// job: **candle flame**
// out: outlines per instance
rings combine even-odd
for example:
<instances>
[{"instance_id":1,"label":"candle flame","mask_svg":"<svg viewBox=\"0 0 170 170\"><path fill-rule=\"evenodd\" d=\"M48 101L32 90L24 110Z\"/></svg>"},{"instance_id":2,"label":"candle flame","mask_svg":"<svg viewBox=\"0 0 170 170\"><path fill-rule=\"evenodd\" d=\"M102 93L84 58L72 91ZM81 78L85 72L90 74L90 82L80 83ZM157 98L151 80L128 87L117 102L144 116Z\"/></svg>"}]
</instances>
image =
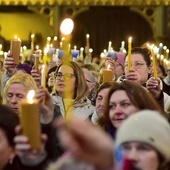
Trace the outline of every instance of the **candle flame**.
<instances>
[{"instance_id":1,"label":"candle flame","mask_svg":"<svg viewBox=\"0 0 170 170\"><path fill-rule=\"evenodd\" d=\"M108 69L110 69L110 63L107 68Z\"/></svg>"},{"instance_id":2,"label":"candle flame","mask_svg":"<svg viewBox=\"0 0 170 170\"><path fill-rule=\"evenodd\" d=\"M91 49L90 47L89 52L92 53L93 51L92 47Z\"/></svg>"},{"instance_id":3,"label":"candle flame","mask_svg":"<svg viewBox=\"0 0 170 170\"><path fill-rule=\"evenodd\" d=\"M129 37L128 42L132 42L132 37Z\"/></svg>"},{"instance_id":4,"label":"candle flame","mask_svg":"<svg viewBox=\"0 0 170 170\"><path fill-rule=\"evenodd\" d=\"M79 49L82 51L85 49L82 47Z\"/></svg>"},{"instance_id":5,"label":"candle flame","mask_svg":"<svg viewBox=\"0 0 170 170\"><path fill-rule=\"evenodd\" d=\"M74 50L78 49L77 48L76 44L74 47Z\"/></svg>"},{"instance_id":6,"label":"candle flame","mask_svg":"<svg viewBox=\"0 0 170 170\"><path fill-rule=\"evenodd\" d=\"M57 41L57 36L54 36L54 41Z\"/></svg>"},{"instance_id":7,"label":"candle flame","mask_svg":"<svg viewBox=\"0 0 170 170\"><path fill-rule=\"evenodd\" d=\"M31 34L31 35L32 40L35 36L34 34Z\"/></svg>"},{"instance_id":8,"label":"candle flame","mask_svg":"<svg viewBox=\"0 0 170 170\"><path fill-rule=\"evenodd\" d=\"M86 38L89 38L91 36L88 34L86 34Z\"/></svg>"},{"instance_id":9,"label":"candle flame","mask_svg":"<svg viewBox=\"0 0 170 170\"><path fill-rule=\"evenodd\" d=\"M47 41L51 41L51 37L47 37Z\"/></svg>"},{"instance_id":10,"label":"candle flame","mask_svg":"<svg viewBox=\"0 0 170 170\"><path fill-rule=\"evenodd\" d=\"M44 53L46 56L49 50L49 47L47 47L44 49Z\"/></svg>"},{"instance_id":11,"label":"candle flame","mask_svg":"<svg viewBox=\"0 0 170 170\"><path fill-rule=\"evenodd\" d=\"M33 103L33 99L35 95L35 91L34 90L30 90L27 95L28 103L32 104Z\"/></svg>"}]
</instances>

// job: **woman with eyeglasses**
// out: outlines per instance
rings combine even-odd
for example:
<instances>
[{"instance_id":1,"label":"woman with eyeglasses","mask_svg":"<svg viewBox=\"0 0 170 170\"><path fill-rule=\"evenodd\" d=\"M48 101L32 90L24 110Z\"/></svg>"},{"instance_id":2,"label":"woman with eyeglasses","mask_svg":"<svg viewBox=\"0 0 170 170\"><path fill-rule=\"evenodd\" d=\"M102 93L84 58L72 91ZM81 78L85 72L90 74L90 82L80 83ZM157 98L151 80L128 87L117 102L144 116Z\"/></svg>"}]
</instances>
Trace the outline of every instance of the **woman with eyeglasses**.
<instances>
[{"instance_id":1,"label":"woman with eyeglasses","mask_svg":"<svg viewBox=\"0 0 170 170\"><path fill-rule=\"evenodd\" d=\"M94 107L91 103L91 101L87 98L88 88L82 69L75 62L71 61L64 63L58 67L55 74L56 76L56 93L53 93L52 97L53 97L54 104L60 107L60 110L63 117L66 118L68 115L79 118L83 120L87 120L93 113L94 109Z\"/></svg>"},{"instance_id":2,"label":"woman with eyeglasses","mask_svg":"<svg viewBox=\"0 0 170 170\"><path fill-rule=\"evenodd\" d=\"M153 96L164 110L167 113L170 106L170 100L169 95L163 92L161 85L162 83L160 79L155 79L152 75L152 70L151 55L151 51L146 47L135 47L137 48L133 48L131 52L131 66L129 72L127 68L128 64L127 65L128 61L127 56L125 59L125 77L126 81L132 81L137 83L147 88L148 90Z\"/></svg>"}]
</instances>

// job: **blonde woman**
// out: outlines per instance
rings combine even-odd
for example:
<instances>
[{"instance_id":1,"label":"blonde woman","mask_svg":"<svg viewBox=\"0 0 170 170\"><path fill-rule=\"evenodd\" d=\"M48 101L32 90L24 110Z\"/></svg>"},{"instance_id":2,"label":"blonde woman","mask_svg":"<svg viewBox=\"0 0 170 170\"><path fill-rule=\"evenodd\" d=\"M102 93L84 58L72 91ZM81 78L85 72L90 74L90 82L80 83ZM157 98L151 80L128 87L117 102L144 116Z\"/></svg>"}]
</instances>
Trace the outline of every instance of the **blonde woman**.
<instances>
[{"instance_id":1,"label":"blonde woman","mask_svg":"<svg viewBox=\"0 0 170 170\"><path fill-rule=\"evenodd\" d=\"M18 105L21 99L26 98L26 96L29 90L37 90L37 87L35 82L31 75L27 74L15 74L8 80L5 86L3 93L3 104L6 104L11 107L14 112L17 113L18 113Z\"/></svg>"}]
</instances>

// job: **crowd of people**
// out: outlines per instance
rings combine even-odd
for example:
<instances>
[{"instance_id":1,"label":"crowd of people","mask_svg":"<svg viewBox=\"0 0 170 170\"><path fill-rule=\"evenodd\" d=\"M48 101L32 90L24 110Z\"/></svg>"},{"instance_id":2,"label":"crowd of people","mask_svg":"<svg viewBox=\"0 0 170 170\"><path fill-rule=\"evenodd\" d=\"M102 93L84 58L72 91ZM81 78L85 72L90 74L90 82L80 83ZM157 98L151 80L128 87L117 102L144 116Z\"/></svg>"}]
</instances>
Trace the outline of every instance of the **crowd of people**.
<instances>
[{"instance_id":1,"label":"crowd of people","mask_svg":"<svg viewBox=\"0 0 170 170\"><path fill-rule=\"evenodd\" d=\"M153 76L151 51L148 47L142 46L131 49L131 66L128 70L129 64L127 55L121 52L116 52L113 60L109 55L104 58L104 61L98 62L84 63L78 60L65 60L61 57L58 61L51 61L46 64L46 77L45 83L46 87L42 86L42 71L41 62L38 69L34 66L28 64L28 61L15 65L11 52L4 60L4 70L1 77L0 134L0 170L28 170L32 169L49 170L136 170L170 170L170 150L168 146L170 140L170 64L164 68L161 64L157 62L158 79ZM30 90L34 90L35 94L34 98L38 101L39 113L39 117L41 132L40 138L41 146L39 149L32 148L28 136L23 135L23 128L20 122L21 115L20 104L22 100L26 99L27 95ZM103 82L103 72L108 66L112 73L112 81L107 82ZM31 127L33 122L29 122Z\"/></svg>"}]
</instances>

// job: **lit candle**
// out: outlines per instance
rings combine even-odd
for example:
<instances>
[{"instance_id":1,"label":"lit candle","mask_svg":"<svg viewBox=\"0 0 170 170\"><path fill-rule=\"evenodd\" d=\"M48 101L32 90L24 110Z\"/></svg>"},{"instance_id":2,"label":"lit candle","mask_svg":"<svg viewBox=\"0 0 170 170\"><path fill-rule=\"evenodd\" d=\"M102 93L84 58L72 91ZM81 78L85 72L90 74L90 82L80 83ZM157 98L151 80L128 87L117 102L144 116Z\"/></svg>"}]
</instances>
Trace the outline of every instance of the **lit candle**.
<instances>
[{"instance_id":1,"label":"lit candle","mask_svg":"<svg viewBox=\"0 0 170 170\"><path fill-rule=\"evenodd\" d=\"M169 49L167 49L166 52L166 58L168 61L169 57Z\"/></svg>"},{"instance_id":2,"label":"lit candle","mask_svg":"<svg viewBox=\"0 0 170 170\"><path fill-rule=\"evenodd\" d=\"M45 47L47 48L44 48L44 51L43 62L45 66L47 62L47 55L49 51L49 47Z\"/></svg>"},{"instance_id":3,"label":"lit candle","mask_svg":"<svg viewBox=\"0 0 170 170\"><path fill-rule=\"evenodd\" d=\"M86 34L86 46L90 46L89 39L90 35L88 34Z\"/></svg>"},{"instance_id":4,"label":"lit candle","mask_svg":"<svg viewBox=\"0 0 170 170\"><path fill-rule=\"evenodd\" d=\"M53 41L53 47L56 49L58 45L57 38L58 40L57 36L54 36Z\"/></svg>"},{"instance_id":5,"label":"lit candle","mask_svg":"<svg viewBox=\"0 0 170 170\"><path fill-rule=\"evenodd\" d=\"M47 70L46 65L42 65L41 76L41 86L45 88L46 88L46 78Z\"/></svg>"},{"instance_id":6,"label":"lit candle","mask_svg":"<svg viewBox=\"0 0 170 170\"><path fill-rule=\"evenodd\" d=\"M76 60L79 53L79 49L78 51L76 46L75 45L73 50L71 50L71 54L73 58L73 61Z\"/></svg>"},{"instance_id":7,"label":"lit candle","mask_svg":"<svg viewBox=\"0 0 170 170\"><path fill-rule=\"evenodd\" d=\"M41 51L40 50L36 50L34 55L35 59L35 68L38 72L39 68L39 58L41 54Z\"/></svg>"},{"instance_id":8,"label":"lit candle","mask_svg":"<svg viewBox=\"0 0 170 170\"><path fill-rule=\"evenodd\" d=\"M84 48L82 46L80 49L79 60L83 61L84 59L84 53L83 55Z\"/></svg>"},{"instance_id":9,"label":"lit candle","mask_svg":"<svg viewBox=\"0 0 170 170\"><path fill-rule=\"evenodd\" d=\"M62 49L63 44L64 43L60 42L60 49Z\"/></svg>"},{"instance_id":10,"label":"lit candle","mask_svg":"<svg viewBox=\"0 0 170 170\"><path fill-rule=\"evenodd\" d=\"M0 44L0 51L2 51L2 44Z\"/></svg>"},{"instance_id":11,"label":"lit candle","mask_svg":"<svg viewBox=\"0 0 170 170\"><path fill-rule=\"evenodd\" d=\"M154 78L158 79L157 78L157 71L156 67L157 67L155 54L154 53L153 47L151 48L152 62L153 74Z\"/></svg>"},{"instance_id":12,"label":"lit candle","mask_svg":"<svg viewBox=\"0 0 170 170\"><path fill-rule=\"evenodd\" d=\"M45 44L49 45L51 40L51 37L47 37L47 43Z\"/></svg>"},{"instance_id":13,"label":"lit candle","mask_svg":"<svg viewBox=\"0 0 170 170\"><path fill-rule=\"evenodd\" d=\"M108 53L111 49L111 47L112 43L113 42L109 41L108 46Z\"/></svg>"},{"instance_id":14,"label":"lit candle","mask_svg":"<svg viewBox=\"0 0 170 170\"><path fill-rule=\"evenodd\" d=\"M68 54L70 54L71 44L68 44Z\"/></svg>"},{"instance_id":15,"label":"lit candle","mask_svg":"<svg viewBox=\"0 0 170 170\"><path fill-rule=\"evenodd\" d=\"M103 83L112 81L113 77L113 73L111 69L110 68L110 64L107 69L103 70Z\"/></svg>"},{"instance_id":16,"label":"lit candle","mask_svg":"<svg viewBox=\"0 0 170 170\"><path fill-rule=\"evenodd\" d=\"M20 119L23 135L27 136L30 144L33 149L40 149L41 144L40 133L41 135L40 119L38 103L38 100L33 98L35 93L34 90L30 90L28 93L27 98L22 100L21 100L19 108L20 115Z\"/></svg>"},{"instance_id":17,"label":"lit candle","mask_svg":"<svg viewBox=\"0 0 170 170\"><path fill-rule=\"evenodd\" d=\"M14 64L19 64L20 53L21 47L21 41L18 37L17 39L17 36L15 36L14 40L11 40L10 47L10 53L12 53L12 57L14 58Z\"/></svg>"},{"instance_id":18,"label":"lit candle","mask_svg":"<svg viewBox=\"0 0 170 170\"><path fill-rule=\"evenodd\" d=\"M34 45L35 35L33 34L31 34L31 50L34 50Z\"/></svg>"},{"instance_id":19,"label":"lit candle","mask_svg":"<svg viewBox=\"0 0 170 170\"><path fill-rule=\"evenodd\" d=\"M131 65L131 56L132 44L132 40L131 36L128 40L128 73L130 71Z\"/></svg>"}]
</instances>

